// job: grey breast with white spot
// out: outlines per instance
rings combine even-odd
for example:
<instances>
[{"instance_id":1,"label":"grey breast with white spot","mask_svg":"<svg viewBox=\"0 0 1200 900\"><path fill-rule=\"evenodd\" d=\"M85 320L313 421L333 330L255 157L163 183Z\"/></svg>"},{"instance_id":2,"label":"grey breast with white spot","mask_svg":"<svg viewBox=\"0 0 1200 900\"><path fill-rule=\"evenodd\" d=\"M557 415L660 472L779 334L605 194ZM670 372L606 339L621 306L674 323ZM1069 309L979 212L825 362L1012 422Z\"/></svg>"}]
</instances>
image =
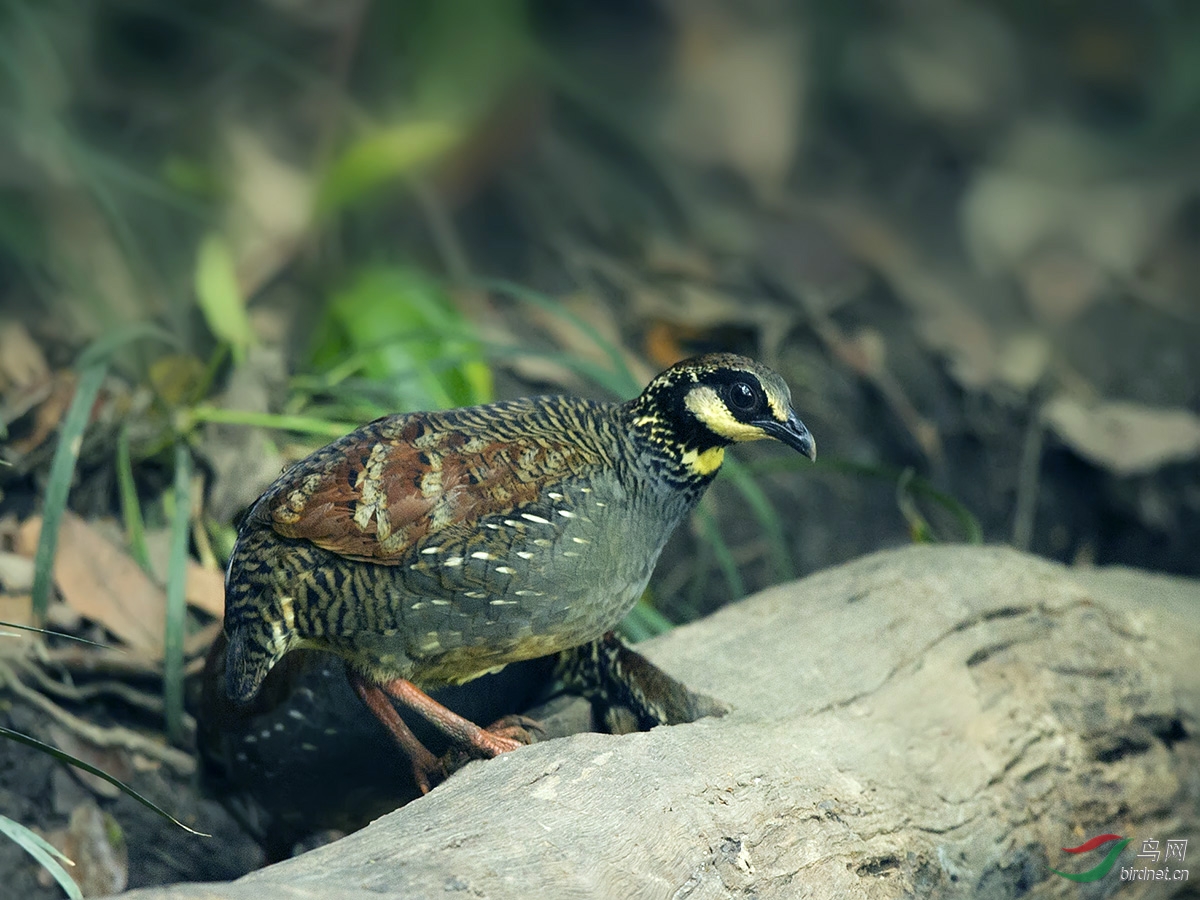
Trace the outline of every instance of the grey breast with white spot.
<instances>
[{"instance_id":1,"label":"grey breast with white spot","mask_svg":"<svg viewBox=\"0 0 1200 900\"><path fill-rule=\"evenodd\" d=\"M611 469L546 490L538 501L511 513L483 517L467 529L433 541L416 552L406 565L391 569L391 609L394 619L372 643L385 668L412 669L412 675L430 683L458 680L459 660L470 657L478 670L548 654L591 640L615 626L642 594L664 543L678 520L666 522L655 516L655 504L638 502Z\"/></svg>"}]
</instances>

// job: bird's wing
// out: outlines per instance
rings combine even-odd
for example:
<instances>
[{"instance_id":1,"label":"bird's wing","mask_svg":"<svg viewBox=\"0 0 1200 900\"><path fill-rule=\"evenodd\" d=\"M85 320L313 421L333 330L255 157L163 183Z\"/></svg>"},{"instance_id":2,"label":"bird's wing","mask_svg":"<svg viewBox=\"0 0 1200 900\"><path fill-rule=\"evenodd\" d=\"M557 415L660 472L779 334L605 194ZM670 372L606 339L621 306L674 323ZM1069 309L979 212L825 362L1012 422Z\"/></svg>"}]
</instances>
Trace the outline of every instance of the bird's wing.
<instances>
[{"instance_id":1,"label":"bird's wing","mask_svg":"<svg viewBox=\"0 0 1200 900\"><path fill-rule=\"evenodd\" d=\"M536 501L547 483L595 463L595 450L543 432L525 435L509 432L499 440L482 429L465 426L446 414L416 413L377 420L321 449L284 473L268 490L250 515L283 536L305 540L349 559L382 564L398 564L440 530L469 526L484 516L506 514Z\"/></svg>"}]
</instances>

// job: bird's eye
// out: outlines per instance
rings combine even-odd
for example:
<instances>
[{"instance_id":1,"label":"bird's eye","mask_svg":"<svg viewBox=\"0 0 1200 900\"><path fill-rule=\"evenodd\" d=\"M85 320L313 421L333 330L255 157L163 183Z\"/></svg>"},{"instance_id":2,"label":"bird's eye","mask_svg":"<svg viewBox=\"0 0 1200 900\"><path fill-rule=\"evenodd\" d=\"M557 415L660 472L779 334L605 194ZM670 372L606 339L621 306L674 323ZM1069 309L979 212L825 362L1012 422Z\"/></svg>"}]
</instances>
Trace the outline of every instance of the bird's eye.
<instances>
[{"instance_id":1,"label":"bird's eye","mask_svg":"<svg viewBox=\"0 0 1200 900\"><path fill-rule=\"evenodd\" d=\"M745 413L753 411L760 403L759 392L746 382L735 382L728 390L728 402L732 410Z\"/></svg>"}]
</instances>

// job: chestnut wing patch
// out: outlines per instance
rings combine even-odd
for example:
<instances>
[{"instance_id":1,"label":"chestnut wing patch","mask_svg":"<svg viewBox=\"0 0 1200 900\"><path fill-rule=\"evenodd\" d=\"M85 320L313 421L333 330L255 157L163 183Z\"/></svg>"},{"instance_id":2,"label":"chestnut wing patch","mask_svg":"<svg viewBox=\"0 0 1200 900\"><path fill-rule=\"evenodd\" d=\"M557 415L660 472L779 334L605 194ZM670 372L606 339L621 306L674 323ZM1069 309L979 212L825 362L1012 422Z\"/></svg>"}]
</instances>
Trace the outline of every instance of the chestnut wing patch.
<instances>
[{"instance_id":1,"label":"chestnut wing patch","mask_svg":"<svg viewBox=\"0 0 1200 900\"><path fill-rule=\"evenodd\" d=\"M420 414L413 414L401 429L366 426L314 454L285 473L268 492L254 514L282 536L306 540L349 559L380 564L398 564L427 538L448 527L470 525L482 516L507 513L517 506L536 500L546 479L555 480L582 461L573 447L541 437L491 441L453 429L438 430Z\"/></svg>"}]
</instances>

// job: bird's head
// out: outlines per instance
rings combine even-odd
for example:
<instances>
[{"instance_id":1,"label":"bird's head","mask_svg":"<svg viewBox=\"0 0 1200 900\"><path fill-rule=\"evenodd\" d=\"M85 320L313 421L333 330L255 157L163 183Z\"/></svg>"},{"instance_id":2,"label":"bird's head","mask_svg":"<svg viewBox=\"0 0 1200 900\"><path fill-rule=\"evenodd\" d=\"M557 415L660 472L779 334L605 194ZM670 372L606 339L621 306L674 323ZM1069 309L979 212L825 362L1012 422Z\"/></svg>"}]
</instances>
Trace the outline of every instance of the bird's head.
<instances>
[{"instance_id":1,"label":"bird's head","mask_svg":"<svg viewBox=\"0 0 1200 900\"><path fill-rule=\"evenodd\" d=\"M792 408L790 390L778 373L748 358L732 354L711 354L683 360L657 376L631 404L632 422L656 451L670 456L690 479L712 477L723 462L724 448L733 443L769 439L782 441L815 461L815 442Z\"/></svg>"}]
</instances>

